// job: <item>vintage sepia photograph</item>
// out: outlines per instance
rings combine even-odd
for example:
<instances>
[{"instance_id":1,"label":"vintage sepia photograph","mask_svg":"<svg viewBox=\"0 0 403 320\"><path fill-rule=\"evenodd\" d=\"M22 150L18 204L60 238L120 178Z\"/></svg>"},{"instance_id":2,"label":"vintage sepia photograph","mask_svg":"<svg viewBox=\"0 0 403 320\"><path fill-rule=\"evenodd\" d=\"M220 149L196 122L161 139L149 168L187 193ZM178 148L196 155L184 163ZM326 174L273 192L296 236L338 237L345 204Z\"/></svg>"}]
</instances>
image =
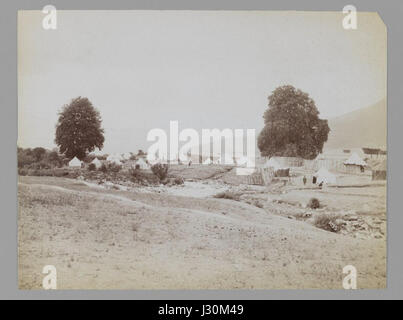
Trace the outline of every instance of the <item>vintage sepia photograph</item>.
<instances>
[{"instance_id":1,"label":"vintage sepia photograph","mask_svg":"<svg viewBox=\"0 0 403 320\"><path fill-rule=\"evenodd\" d=\"M385 289L387 282L387 29L377 12L357 12L352 6L338 12L288 11L60 10L50 5L41 10L18 10L18 164L18 289L190 289Z\"/></svg>"}]
</instances>

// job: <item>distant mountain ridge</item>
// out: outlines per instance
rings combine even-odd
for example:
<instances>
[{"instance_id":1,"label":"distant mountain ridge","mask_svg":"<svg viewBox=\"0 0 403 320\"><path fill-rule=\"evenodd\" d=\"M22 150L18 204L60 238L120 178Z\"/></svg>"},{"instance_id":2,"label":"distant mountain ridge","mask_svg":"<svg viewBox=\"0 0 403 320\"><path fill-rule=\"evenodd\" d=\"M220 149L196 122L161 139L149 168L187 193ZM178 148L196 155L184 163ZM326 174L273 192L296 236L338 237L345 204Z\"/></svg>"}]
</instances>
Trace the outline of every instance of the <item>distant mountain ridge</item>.
<instances>
[{"instance_id":1,"label":"distant mountain ridge","mask_svg":"<svg viewBox=\"0 0 403 320\"><path fill-rule=\"evenodd\" d=\"M325 149L342 148L354 148L369 147L386 149L387 141L387 114L386 99L384 99L366 108L359 109L335 118L327 120L331 131L330 131L328 139L324 146Z\"/></svg>"}]
</instances>

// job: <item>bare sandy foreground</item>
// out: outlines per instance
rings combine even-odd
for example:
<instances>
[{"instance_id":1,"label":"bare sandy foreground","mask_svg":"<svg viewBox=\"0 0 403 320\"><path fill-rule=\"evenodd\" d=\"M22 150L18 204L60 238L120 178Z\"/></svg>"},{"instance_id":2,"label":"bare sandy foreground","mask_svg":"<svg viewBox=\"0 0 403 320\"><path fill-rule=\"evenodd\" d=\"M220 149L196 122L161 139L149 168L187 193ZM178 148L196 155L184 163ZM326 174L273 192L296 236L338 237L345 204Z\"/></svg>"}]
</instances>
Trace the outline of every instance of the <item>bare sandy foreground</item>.
<instances>
[{"instance_id":1,"label":"bare sandy foreground","mask_svg":"<svg viewBox=\"0 0 403 320\"><path fill-rule=\"evenodd\" d=\"M20 177L18 185L19 205L18 233L19 237L19 288L24 289L42 289L42 268L46 265L54 265L57 270L57 289L280 289L301 288L342 289L343 266L354 265L358 271L357 288L386 288L386 239L360 239L319 229L305 222L286 218L249 204L237 201L209 197L201 198L160 193L143 193L95 188L73 179L46 177Z\"/></svg>"}]
</instances>

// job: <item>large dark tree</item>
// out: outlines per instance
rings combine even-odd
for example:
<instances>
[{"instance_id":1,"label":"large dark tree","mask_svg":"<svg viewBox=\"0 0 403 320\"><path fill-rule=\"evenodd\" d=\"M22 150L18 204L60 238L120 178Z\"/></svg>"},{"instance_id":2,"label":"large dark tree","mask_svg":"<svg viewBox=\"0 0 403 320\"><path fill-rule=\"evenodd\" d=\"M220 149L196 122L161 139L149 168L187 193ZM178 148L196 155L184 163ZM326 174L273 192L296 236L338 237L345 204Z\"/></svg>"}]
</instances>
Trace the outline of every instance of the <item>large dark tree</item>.
<instances>
[{"instance_id":1,"label":"large dark tree","mask_svg":"<svg viewBox=\"0 0 403 320\"><path fill-rule=\"evenodd\" d=\"M86 156L87 152L95 151L96 146L99 150L103 147L104 139L104 131L101 127L102 120L99 112L95 109L90 101L86 98L79 97L72 100L70 104L64 106L59 114L59 118L56 127L56 135L55 142L59 147L60 152L65 154L66 158L73 158L75 156L81 160Z\"/></svg>"},{"instance_id":2,"label":"large dark tree","mask_svg":"<svg viewBox=\"0 0 403 320\"><path fill-rule=\"evenodd\" d=\"M269 97L269 107L263 115L265 126L258 136L258 147L263 156L284 156L301 157L307 159L313 159L322 151L324 143L327 141L329 130L327 120L323 120L319 118L319 113L312 98L306 93L289 85L277 87Z\"/></svg>"}]
</instances>

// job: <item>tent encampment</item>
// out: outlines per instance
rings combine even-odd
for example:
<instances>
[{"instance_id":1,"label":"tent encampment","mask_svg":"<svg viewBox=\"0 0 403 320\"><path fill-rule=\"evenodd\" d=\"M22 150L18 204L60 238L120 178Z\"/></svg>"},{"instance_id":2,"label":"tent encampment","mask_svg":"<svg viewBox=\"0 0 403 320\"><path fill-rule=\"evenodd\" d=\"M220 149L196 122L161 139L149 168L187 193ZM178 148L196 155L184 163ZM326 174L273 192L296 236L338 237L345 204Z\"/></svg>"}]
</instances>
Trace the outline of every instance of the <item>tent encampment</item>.
<instances>
[{"instance_id":1,"label":"tent encampment","mask_svg":"<svg viewBox=\"0 0 403 320\"><path fill-rule=\"evenodd\" d=\"M68 167L81 167L81 161L76 157L73 158L73 159L69 161L68 165L70 166Z\"/></svg>"},{"instance_id":2,"label":"tent encampment","mask_svg":"<svg viewBox=\"0 0 403 320\"><path fill-rule=\"evenodd\" d=\"M326 184L336 184L337 180L335 175L327 170L325 167L321 167L314 175L315 178L316 176L316 183L319 184L321 183Z\"/></svg>"}]
</instances>

